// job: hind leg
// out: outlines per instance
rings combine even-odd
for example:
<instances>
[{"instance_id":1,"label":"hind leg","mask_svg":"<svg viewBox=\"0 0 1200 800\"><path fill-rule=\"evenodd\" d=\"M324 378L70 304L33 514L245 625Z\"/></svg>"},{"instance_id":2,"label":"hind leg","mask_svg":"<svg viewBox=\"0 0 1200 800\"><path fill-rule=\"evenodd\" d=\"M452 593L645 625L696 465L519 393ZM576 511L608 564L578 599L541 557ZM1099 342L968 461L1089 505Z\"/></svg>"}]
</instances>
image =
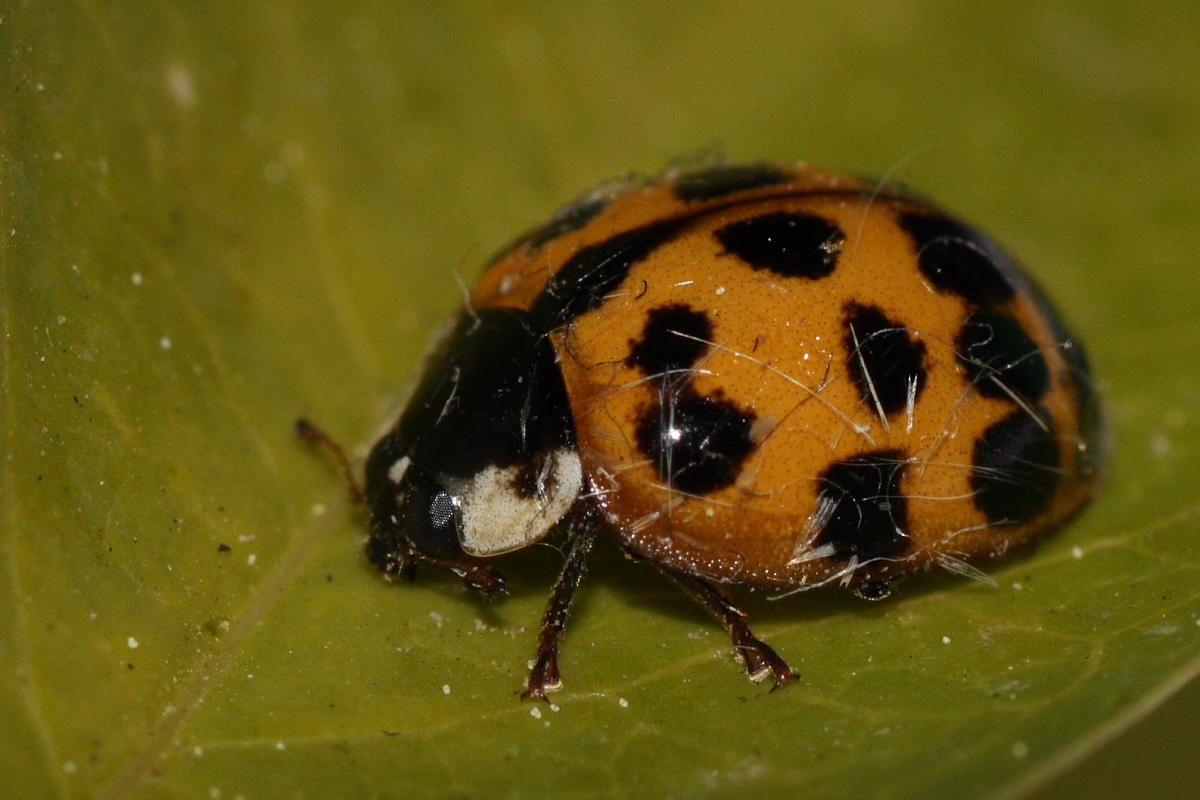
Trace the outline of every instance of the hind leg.
<instances>
[{"instance_id":1,"label":"hind leg","mask_svg":"<svg viewBox=\"0 0 1200 800\"><path fill-rule=\"evenodd\" d=\"M746 620L746 613L738 607L730 594L717 583L698 577L679 573L660 567L662 571L708 611L710 615L724 626L731 636L733 647L745 666L750 680L757 683L765 679L769 675L775 676L772 691L798 678L785 661L769 646L754 635Z\"/></svg>"}]
</instances>

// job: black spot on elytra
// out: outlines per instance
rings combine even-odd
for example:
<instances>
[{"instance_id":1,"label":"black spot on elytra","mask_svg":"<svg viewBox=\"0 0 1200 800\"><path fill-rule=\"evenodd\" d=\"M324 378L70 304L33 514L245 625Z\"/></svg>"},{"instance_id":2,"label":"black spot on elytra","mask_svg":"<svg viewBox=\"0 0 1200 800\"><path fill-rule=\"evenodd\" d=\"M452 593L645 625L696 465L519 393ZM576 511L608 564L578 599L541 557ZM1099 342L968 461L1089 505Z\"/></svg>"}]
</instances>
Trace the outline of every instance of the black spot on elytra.
<instances>
[{"instance_id":1,"label":"black spot on elytra","mask_svg":"<svg viewBox=\"0 0 1200 800\"><path fill-rule=\"evenodd\" d=\"M582 198L558 210L546 224L527 235L527 242L533 247L538 247L555 238L580 229L611 203L612 198L605 195L596 195Z\"/></svg>"},{"instance_id":2,"label":"black spot on elytra","mask_svg":"<svg viewBox=\"0 0 1200 800\"><path fill-rule=\"evenodd\" d=\"M1037 419L1024 410L1018 410L987 428L974 446L971 486L975 492L974 503L992 523L1006 522L1021 523L1031 519L1043 511L1053 498L1060 481L1060 452L1054 429L1048 413L1043 408L1034 408Z\"/></svg>"},{"instance_id":3,"label":"black spot on elytra","mask_svg":"<svg viewBox=\"0 0 1200 800\"><path fill-rule=\"evenodd\" d=\"M1006 313L981 310L969 315L957 337L956 344L960 359L964 363L970 380L978 391L985 396L996 398L1011 398L1005 387L1027 401L1037 402L1049 387L1049 370L1045 357L1017 320Z\"/></svg>"},{"instance_id":4,"label":"black spot on elytra","mask_svg":"<svg viewBox=\"0 0 1200 800\"><path fill-rule=\"evenodd\" d=\"M648 376L668 371L687 370L702 356L712 338L712 325L706 314L695 310L684 304L673 304L650 310L640 341L631 341L631 351L626 361L627 366L641 368Z\"/></svg>"},{"instance_id":5,"label":"black spot on elytra","mask_svg":"<svg viewBox=\"0 0 1200 800\"><path fill-rule=\"evenodd\" d=\"M676 233L686 220L668 219L619 233L604 241L582 249L565 262L550 280L530 311L531 322L538 330L547 331L568 323L577 317L600 306L608 294L616 290L626 277L633 265L647 256Z\"/></svg>"},{"instance_id":6,"label":"black spot on elytra","mask_svg":"<svg viewBox=\"0 0 1200 800\"><path fill-rule=\"evenodd\" d=\"M790 177L787 172L775 166L763 164L752 164L748 165L719 165L686 175L678 179L674 187L674 193L679 199L690 202L711 199L736 192L777 184L787 181Z\"/></svg>"},{"instance_id":7,"label":"black spot on elytra","mask_svg":"<svg viewBox=\"0 0 1200 800\"><path fill-rule=\"evenodd\" d=\"M734 482L744 460L754 448L749 434L756 415L719 396L699 395L688 383L682 390L667 392L666 402L655 404L643 413L635 432L639 448L650 457L660 476L675 489L691 494L702 495L730 485Z\"/></svg>"},{"instance_id":8,"label":"black spot on elytra","mask_svg":"<svg viewBox=\"0 0 1200 800\"><path fill-rule=\"evenodd\" d=\"M978 232L958 222L942 216L923 213L904 213L899 216L899 223L913 239L921 272L938 289L956 294L976 305L988 306L1005 302L1014 295L1014 286L1007 275L1015 271L1001 251Z\"/></svg>"},{"instance_id":9,"label":"black spot on elytra","mask_svg":"<svg viewBox=\"0 0 1200 800\"><path fill-rule=\"evenodd\" d=\"M914 386L914 397L919 395L926 381L926 372L924 368L925 344L914 339L903 325L888 318L879 308L851 303L846 306L844 322L845 331L844 344L847 351L847 366L858 387L861 400L870 410L875 411L876 397L886 416L895 413L907 407L910 386Z\"/></svg>"},{"instance_id":10,"label":"black spot on elytra","mask_svg":"<svg viewBox=\"0 0 1200 800\"><path fill-rule=\"evenodd\" d=\"M555 238L580 229L612 202L613 197L608 194L599 194L593 193L564 206L554 213L550 220L541 226L525 233L496 252L488 259L487 264L491 266L514 249L525 244L536 249Z\"/></svg>"},{"instance_id":11,"label":"black spot on elytra","mask_svg":"<svg viewBox=\"0 0 1200 800\"><path fill-rule=\"evenodd\" d=\"M715 236L728 253L734 254L755 269L772 271L780 276L819 279L833 273L845 236L836 224L819 216L796 213L774 212L731 223L717 230Z\"/></svg>"},{"instance_id":12,"label":"black spot on elytra","mask_svg":"<svg viewBox=\"0 0 1200 800\"><path fill-rule=\"evenodd\" d=\"M1029 288L1042 313L1049 323L1068 371L1062 378L1064 385L1075 395L1075 412L1078 422L1078 437L1084 447L1078 451L1077 472L1083 475L1091 475L1100 470L1106 450L1104 412L1093 382L1091 367L1086 349L1057 313L1045 293L1035 281L1029 281Z\"/></svg>"},{"instance_id":13,"label":"black spot on elytra","mask_svg":"<svg viewBox=\"0 0 1200 800\"><path fill-rule=\"evenodd\" d=\"M906 467L901 451L889 450L865 454L832 464L820 477L819 507L833 505L824 525L814 542L815 546L833 545L835 556L846 561L856 555L860 562L881 558L896 558L909 548L909 537L905 531L907 524L907 501L899 487Z\"/></svg>"}]
</instances>

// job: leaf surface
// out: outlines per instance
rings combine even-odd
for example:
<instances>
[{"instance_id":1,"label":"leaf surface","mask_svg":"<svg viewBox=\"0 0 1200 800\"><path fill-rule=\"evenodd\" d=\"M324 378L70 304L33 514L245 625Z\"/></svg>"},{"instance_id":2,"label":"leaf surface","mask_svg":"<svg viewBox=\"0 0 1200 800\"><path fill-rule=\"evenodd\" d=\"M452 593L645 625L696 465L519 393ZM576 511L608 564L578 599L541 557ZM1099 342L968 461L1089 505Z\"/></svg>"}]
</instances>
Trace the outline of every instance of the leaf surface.
<instances>
[{"instance_id":1,"label":"leaf surface","mask_svg":"<svg viewBox=\"0 0 1200 800\"><path fill-rule=\"evenodd\" d=\"M1177 60L1196 36L1196 11L1144 15L1120 4L993 4L964 21L954 4L746 4L733 19L695 4L684 18L634 2L532 11L500 4L264 3L233 7L164 2L134 11L96 3L22 3L3 13L0 233L0 492L0 757L10 792L46 797L620 796L1018 797L1129 723L1195 673L1200 655L1200 455L1195 199L1198 65ZM362 454L392 410L431 333L488 252L583 187L631 168L648 171L715 138L738 159L806 159L909 180L990 229L1028 261L1088 342L1113 423L1115 447L1107 489L1089 513L1035 551L987 567L997 589L938 574L908 581L892 601L870 606L832 591L748 604L758 633L791 660L803 680L774 694L740 676L723 634L654 572L602 547L575 612L562 661L567 684L549 708L516 699L558 553L542 547L504 561L514 595L493 605L465 594L451 577L425 570L413 585L387 585L361 557L362 520L327 462L291 438L294 417L311 416Z\"/></svg>"}]
</instances>

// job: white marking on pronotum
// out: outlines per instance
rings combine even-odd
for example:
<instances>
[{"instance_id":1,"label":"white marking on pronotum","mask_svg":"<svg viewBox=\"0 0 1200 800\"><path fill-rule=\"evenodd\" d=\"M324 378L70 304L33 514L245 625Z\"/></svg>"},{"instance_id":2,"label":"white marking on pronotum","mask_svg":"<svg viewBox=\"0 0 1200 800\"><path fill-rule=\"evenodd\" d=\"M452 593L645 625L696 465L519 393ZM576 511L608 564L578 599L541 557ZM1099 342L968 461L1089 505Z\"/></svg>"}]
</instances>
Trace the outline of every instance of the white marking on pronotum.
<instances>
[{"instance_id":1,"label":"white marking on pronotum","mask_svg":"<svg viewBox=\"0 0 1200 800\"><path fill-rule=\"evenodd\" d=\"M492 466L484 468L460 485L449 487L461 515L459 538L463 551L474 556L492 556L523 548L545 537L550 530L568 511L579 495L582 487L582 468L578 453L568 448L562 448L547 454L547 462L537 476L536 492L524 497L516 488L522 469L521 464L503 468Z\"/></svg>"},{"instance_id":2,"label":"white marking on pronotum","mask_svg":"<svg viewBox=\"0 0 1200 800\"><path fill-rule=\"evenodd\" d=\"M411 463L409 456L402 456L390 467L387 473L388 478L395 484L399 484L406 473Z\"/></svg>"}]
</instances>

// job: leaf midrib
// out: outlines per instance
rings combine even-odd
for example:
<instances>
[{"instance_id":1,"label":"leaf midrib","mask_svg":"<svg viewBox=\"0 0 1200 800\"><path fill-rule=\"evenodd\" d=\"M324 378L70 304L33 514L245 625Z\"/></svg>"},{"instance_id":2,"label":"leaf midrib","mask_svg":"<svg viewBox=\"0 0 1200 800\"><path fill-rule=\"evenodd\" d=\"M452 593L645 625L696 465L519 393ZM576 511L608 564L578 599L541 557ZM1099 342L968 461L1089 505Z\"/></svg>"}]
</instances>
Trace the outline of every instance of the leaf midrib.
<instances>
[{"instance_id":1,"label":"leaf midrib","mask_svg":"<svg viewBox=\"0 0 1200 800\"><path fill-rule=\"evenodd\" d=\"M132 796L152 772L156 764L163 758L180 727L201 704L209 691L229 669L244 645L282 597L286 594L286 589L298 580L308 561L345 509L344 493L339 491L325 503L330 512L314 519L298 531L280 557L274 570L257 586L240 613L236 615L227 634L220 639L215 650L206 656L179 690L145 743L111 779L96 790L95 798L123 798Z\"/></svg>"}]
</instances>

